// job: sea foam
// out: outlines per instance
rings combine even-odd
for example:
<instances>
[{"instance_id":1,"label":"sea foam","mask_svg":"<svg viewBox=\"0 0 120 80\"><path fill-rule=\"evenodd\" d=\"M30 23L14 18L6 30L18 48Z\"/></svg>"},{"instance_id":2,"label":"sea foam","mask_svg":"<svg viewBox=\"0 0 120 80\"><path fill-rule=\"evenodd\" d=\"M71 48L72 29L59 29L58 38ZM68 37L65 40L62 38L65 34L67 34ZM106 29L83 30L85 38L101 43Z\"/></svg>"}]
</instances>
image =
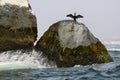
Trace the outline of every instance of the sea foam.
<instances>
[{"instance_id":1,"label":"sea foam","mask_svg":"<svg viewBox=\"0 0 120 80\"><path fill-rule=\"evenodd\" d=\"M0 70L9 70L13 69L11 70L16 69L30 69L45 68L49 68L56 67L56 65L54 63L50 62L48 64L48 60L44 57L42 57L42 51L41 53L39 52L34 51L36 50L30 51L16 50L18 51L12 51L2 52L0 55Z\"/></svg>"}]
</instances>

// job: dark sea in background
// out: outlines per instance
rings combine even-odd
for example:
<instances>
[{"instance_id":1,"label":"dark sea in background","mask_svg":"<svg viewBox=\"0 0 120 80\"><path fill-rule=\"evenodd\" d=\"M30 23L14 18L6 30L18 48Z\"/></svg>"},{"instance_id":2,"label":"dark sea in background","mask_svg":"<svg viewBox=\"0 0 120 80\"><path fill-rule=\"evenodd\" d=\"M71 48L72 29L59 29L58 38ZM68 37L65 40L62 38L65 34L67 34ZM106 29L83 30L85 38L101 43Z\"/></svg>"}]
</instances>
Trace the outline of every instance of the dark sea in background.
<instances>
[{"instance_id":1,"label":"dark sea in background","mask_svg":"<svg viewBox=\"0 0 120 80\"><path fill-rule=\"evenodd\" d=\"M48 64L46 59L42 57L40 53L33 51L32 52L19 50L17 51L10 51L4 52L0 54L0 80L120 80L120 45L118 44L107 44L106 46L109 52L109 53L112 57L114 61L114 62L107 63L103 64L99 64L84 66L77 65L73 67L69 68L56 68L56 66L52 63Z\"/></svg>"}]
</instances>

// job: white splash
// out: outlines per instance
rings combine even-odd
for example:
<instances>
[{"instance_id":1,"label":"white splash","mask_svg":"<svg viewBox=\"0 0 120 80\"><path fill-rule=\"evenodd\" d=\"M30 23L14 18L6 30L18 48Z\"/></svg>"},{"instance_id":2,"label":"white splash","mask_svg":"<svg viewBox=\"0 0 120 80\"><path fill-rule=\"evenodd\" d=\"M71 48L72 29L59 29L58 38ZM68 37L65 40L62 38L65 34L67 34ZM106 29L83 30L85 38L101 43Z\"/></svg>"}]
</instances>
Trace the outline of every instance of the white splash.
<instances>
[{"instance_id":1,"label":"white splash","mask_svg":"<svg viewBox=\"0 0 120 80\"><path fill-rule=\"evenodd\" d=\"M55 64L51 62L52 63L48 63L47 59L42 57L42 53L37 52L33 50L32 52L28 51L24 51L18 50L20 51L10 51L4 52L0 54L0 70L4 70L19 69L30 69L45 68L49 68L56 67L56 65Z\"/></svg>"}]
</instances>

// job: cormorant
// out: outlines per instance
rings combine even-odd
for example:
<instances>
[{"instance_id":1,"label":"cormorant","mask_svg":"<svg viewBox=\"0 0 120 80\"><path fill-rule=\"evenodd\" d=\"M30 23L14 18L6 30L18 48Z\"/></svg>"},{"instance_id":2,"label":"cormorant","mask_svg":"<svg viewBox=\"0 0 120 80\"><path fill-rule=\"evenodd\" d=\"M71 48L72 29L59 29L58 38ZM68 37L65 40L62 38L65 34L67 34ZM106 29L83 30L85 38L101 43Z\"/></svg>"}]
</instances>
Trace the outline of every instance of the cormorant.
<instances>
[{"instance_id":1,"label":"cormorant","mask_svg":"<svg viewBox=\"0 0 120 80\"><path fill-rule=\"evenodd\" d=\"M74 18L72 19L75 21L77 20L75 19L82 18L84 17L81 15L76 15L76 14L75 12L73 16L73 14L68 14L66 17Z\"/></svg>"}]
</instances>

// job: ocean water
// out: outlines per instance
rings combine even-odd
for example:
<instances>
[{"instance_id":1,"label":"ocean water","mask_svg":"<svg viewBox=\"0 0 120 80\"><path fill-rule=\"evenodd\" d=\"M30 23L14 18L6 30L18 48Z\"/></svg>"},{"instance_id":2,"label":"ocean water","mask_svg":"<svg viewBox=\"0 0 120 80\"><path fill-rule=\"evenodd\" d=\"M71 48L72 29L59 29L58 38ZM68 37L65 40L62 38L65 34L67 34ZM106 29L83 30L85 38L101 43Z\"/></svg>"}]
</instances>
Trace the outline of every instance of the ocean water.
<instances>
[{"instance_id":1,"label":"ocean water","mask_svg":"<svg viewBox=\"0 0 120 80\"><path fill-rule=\"evenodd\" d=\"M0 80L120 80L120 45L114 44L107 44L106 46L109 52L109 53L112 57L114 61L109 63L101 64L97 64L85 66L76 65L76 66L69 68L57 68L55 64L51 62L52 63L47 63L47 59L42 57L41 54L43 53L40 53L33 51L32 52L28 51L24 51L20 50L16 51L12 51L2 52L0 55Z\"/></svg>"}]
</instances>

